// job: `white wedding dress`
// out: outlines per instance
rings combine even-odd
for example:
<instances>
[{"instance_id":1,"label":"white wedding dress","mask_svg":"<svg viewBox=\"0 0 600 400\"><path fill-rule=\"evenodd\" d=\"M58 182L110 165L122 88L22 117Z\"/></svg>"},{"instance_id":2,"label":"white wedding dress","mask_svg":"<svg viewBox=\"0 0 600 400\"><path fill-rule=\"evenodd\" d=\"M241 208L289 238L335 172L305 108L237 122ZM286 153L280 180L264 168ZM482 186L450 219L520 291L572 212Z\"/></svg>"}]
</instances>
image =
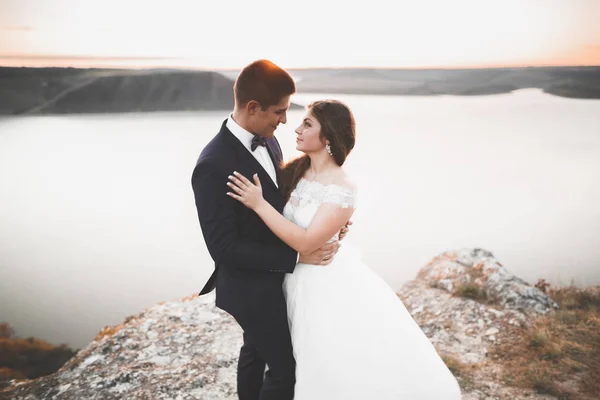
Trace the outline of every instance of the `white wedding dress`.
<instances>
[{"instance_id":1,"label":"white wedding dress","mask_svg":"<svg viewBox=\"0 0 600 400\"><path fill-rule=\"evenodd\" d=\"M344 244L329 266L298 264L293 274L286 274L283 287L285 293L294 354L297 362L296 373L295 400L457 400L461 398L459 385L440 357L431 343L410 315L401 301L387 284L363 262L351 248ZM297 185L284 209L284 217L307 229L322 202L339 204L340 207L355 207L356 194L349 189L334 185L326 185L303 179Z\"/></svg>"}]
</instances>

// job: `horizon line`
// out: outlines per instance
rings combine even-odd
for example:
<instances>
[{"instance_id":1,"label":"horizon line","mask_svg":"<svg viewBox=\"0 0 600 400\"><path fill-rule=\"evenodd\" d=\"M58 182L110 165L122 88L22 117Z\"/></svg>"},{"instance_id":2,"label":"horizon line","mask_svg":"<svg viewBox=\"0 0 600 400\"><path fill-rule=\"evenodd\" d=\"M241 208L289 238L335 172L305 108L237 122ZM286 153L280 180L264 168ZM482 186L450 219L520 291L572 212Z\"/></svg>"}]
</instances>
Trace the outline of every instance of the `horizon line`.
<instances>
[{"instance_id":1,"label":"horizon line","mask_svg":"<svg viewBox=\"0 0 600 400\"><path fill-rule=\"evenodd\" d=\"M230 66L217 67L213 66L203 66L199 62L196 66L192 63L195 58L173 57L137 56L95 56L83 55L13 54L0 54L0 67L27 68L69 68L92 69L175 69L200 70L239 71L245 66L234 67ZM416 66L398 65L345 65L333 64L327 65L295 66L283 67L287 69L301 70L310 69L376 69L383 70L387 69L394 70L403 69L407 70L472 69L532 68L569 68L600 67L600 62L595 64L585 63L572 63L533 62L517 63L505 63L460 64L452 65L420 65ZM124 62L147 61L157 61L157 64L135 65L120 64L119 61ZM44 65L31 65L36 61L43 62ZM161 61L171 61L167 64L160 64ZM71 60L75 62L67 64L63 62ZM283 64L275 62L279 65Z\"/></svg>"},{"instance_id":2,"label":"horizon line","mask_svg":"<svg viewBox=\"0 0 600 400\"><path fill-rule=\"evenodd\" d=\"M420 67L394 66L379 66L351 65L339 66L335 65L321 66L285 67L284 70L341 70L345 69L350 70L422 70L468 70L501 69L558 68L600 68L600 64L589 65L587 64L553 64L541 65L490 65L468 66L424 66ZM168 70L211 71L236 72L240 71L243 67L238 68L230 67L197 67L193 66L159 65L139 66L117 65L95 65L91 66L83 65L45 65L41 66L27 65L5 65L1 63L2 59L0 56L0 68L16 68L39 69L57 68L60 69L95 69L120 70L153 70L164 69Z\"/></svg>"}]
</instances>

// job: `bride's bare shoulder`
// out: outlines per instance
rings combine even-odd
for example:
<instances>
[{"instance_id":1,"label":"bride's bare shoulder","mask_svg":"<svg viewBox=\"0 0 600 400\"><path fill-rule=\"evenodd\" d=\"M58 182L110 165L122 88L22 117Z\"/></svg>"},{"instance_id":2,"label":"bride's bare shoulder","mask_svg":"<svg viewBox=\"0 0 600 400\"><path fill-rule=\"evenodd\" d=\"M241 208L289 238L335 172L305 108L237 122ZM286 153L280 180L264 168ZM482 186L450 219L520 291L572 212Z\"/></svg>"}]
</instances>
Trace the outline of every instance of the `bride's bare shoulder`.
<instances>
[{"instance_id":1,"label":"bride's bare shoulder","mask_svg":"<svg viewBox=\"0 0 600 400\"><path fill-rule=\"evenodd\" d=\"M341 170L339 174L336 176L334 184L341 187L348 189L353 192L357 190L357 186L355 182L351 179L351 177L342 170Z\"/></svg>"}]
</instances>

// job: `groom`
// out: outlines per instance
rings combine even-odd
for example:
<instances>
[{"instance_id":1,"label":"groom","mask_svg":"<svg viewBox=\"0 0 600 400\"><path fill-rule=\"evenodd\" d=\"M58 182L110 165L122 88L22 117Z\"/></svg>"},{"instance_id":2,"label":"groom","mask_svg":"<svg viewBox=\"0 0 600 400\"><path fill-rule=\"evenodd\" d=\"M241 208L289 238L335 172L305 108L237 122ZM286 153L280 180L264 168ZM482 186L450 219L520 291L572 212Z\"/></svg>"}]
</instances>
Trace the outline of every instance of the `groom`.
<instances>
[{"instance_id":1,"label":"groom","mask_svg":"<svg viewBox=\"0 0 600 400\"><path fill-rule=\"evenodd\" d=\"M243 345L240 352L237 373L237 392L240 400L292 400L294 395L295 366L282 285L285 273L293 273L297 262L321 265L327 265L338 250L339 243L335 242L307 255L300 255L274 235L254 212L226 194L229 175L236 171L248 177L257 173L263 185L263 197L281 213L285 205L285 200L279 188L281 184L279 170L283 159L281 149L274 133L279 124L287 121L286 113L290 105L290 97L296 90L294 80L286 71L266 60L258 60L244 67L234 84L235 106L233 111L223 123L217 135L209 142L201 153L192 175L192 183L200 226L209 252L215 263L215 270L199 295L206 294L216 288L216 306L231 314L243 329ZM348 230L344 228L341 236Z\"/></svg>"}]
</instances>

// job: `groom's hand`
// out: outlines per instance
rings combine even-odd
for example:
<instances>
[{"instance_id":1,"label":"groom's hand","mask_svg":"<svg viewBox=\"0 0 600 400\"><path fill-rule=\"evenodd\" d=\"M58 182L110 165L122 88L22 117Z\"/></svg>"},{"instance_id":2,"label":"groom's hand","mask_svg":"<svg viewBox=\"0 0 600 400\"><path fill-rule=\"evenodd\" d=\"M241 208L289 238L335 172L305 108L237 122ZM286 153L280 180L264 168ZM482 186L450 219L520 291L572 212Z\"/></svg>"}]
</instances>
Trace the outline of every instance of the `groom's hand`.
<instances>
[{"instance_id":1,"label":"groom's hand","mask_svg":"<svg viewBox=\"0 0 600 400\"><path fill-rule=\"evenodd\" d=\"M350 219L343 228L342 226L342 228L339 233L339 240L342 241L349 231L349 226L353 224L353 223Z\"/></svg>"},{"instance_id":2,"label":"groom's hand","mask_svg":"<svg viewBox=\"0 0 600 400\"><path fill-rule=\"evenodd\" d=\"M334 242L329 243L311 253L307 254L301 254L298 263L304 263L314 265L326 265L330 264L341 245L338 240Z\"/></svg>"}]
</instances>

